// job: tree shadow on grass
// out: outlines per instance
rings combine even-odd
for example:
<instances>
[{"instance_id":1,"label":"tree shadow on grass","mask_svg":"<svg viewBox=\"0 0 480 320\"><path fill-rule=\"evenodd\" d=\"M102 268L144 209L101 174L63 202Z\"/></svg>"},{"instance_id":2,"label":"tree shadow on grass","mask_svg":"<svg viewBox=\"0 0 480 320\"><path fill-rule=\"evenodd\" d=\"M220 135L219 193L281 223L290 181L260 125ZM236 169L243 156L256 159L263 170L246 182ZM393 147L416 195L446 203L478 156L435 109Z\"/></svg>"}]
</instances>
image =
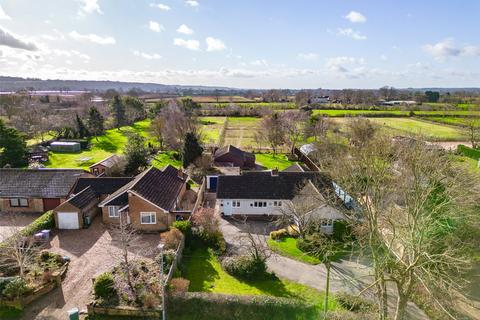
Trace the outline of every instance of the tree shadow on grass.
<instances>
[{"instance_id":1,"label":"tree shadow on grass","mask_svg":"<svg viewBox=\"0 0 480 320\"><path fill-rule=\"evenodd\" d=\"M99 149L101 149L107 152L114 153L118 150L118 145L108 137L103 137L97 141L95 139L95 147Z\"/></svg>"},{"instance_id":2,"label":"tree shadow on grass","mask_svg":"<svg viewBox=\"0 0 480 320\"><path fill-rule=\"evenodd\" d=\"M220 276L213 266L211 261L212 257L212 253L207 248L203 247L204 248L196 248L192 250L185 250L182 261L181 269L182 275L190 281L189 291L211 291L209 287L205 284L212 283Z\"/></svg>"},{"instance_id":3,"label":"tree shadow on grass","mask_svg":"<svg viewBox=\"0 0 480 320\"><path fill-rule=\"evenodd\" d=\"M279 297L291 298L295 298L296 296L286 288L284 283L276 276L274 274L266 273L265 275L261 276L257 279L253 280L246 280L238 279L238 280L247 284L250 286L254 287L263 292L264 294Z\"/></svg>"}]
</instances>

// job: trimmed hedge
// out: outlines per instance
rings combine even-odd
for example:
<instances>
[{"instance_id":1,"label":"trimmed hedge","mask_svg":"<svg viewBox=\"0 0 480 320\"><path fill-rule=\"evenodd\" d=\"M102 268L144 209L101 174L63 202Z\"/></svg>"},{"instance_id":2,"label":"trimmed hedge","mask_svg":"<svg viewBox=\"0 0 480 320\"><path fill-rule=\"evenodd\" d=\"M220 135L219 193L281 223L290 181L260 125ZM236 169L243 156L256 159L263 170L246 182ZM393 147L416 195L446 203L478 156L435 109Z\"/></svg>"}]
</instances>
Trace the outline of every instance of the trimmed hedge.
<instances>
[{"instance_id":1,"label":"trimmed hedge","mask_svg":"<svg viewBox=\"0 0 480 320\"><path fill-rule=\"evenodd\" d=\"M473 159L476 160L480 159L480 150L474 149L461 144L457 146L457 152L465 156Z\"/></svg>"},{"instance_id":2,"label":"trimmed hedge","mask_svg":"<svg viewBox=\"0 0 480 320\"><path fill-rule=\"evenodd\" d=\"M55 228L55 224L54 213L53 211L47 211L42 215L31 223L21 231L22 235L27 236L31 236L40 231L46 229L51 229Z\"/></svg>"},{"instance_id":3,"label":"trimmed hedge","mask_svg":"<svg viewBox=\"0 0 480 320\"><path fill-rule=\"evenodd\" d=\"M195 320L212 320L235 319L264 320L282 320L319 319L318 312L315 307L294 299L283 298L267 296L242 296L192 292L188 292L183 296L169 296L167 311L169 313L168 318L172 320L191 320L193 315Z\"/></svg>"},{"instance_id":4,"label":"trimmed hedge","mask_svg":"<svg viewBox=\"0 0 480 320\"><path fill-rule=\"evenodd\" d=\"M250 280L258 278L263 277L267 274L267 269L266 265L264 261L255 259L250 256L243 255L241 256L236 256L228 257L223 260L222 265L223 269L232 276Z\"/></svg>"}]
</instances>

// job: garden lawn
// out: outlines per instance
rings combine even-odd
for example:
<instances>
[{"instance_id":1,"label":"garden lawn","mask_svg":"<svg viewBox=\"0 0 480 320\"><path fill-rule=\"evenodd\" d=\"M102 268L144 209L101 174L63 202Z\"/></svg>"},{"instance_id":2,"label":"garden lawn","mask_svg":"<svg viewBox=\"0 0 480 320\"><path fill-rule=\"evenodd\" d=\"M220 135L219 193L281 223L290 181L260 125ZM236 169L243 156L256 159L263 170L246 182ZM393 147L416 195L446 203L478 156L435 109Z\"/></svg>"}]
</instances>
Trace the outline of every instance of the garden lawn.
<instances>
[{"instance_id":1,"label":"garden lawn","mask_svg":"<svg viewBox=\"0 0 480 320\"><path fill-rule=\"evenodd\" d=\"M267 295L279 297L295 298L314 305L320 310L323 310L323 305L324 293L318 291L309 287L283 279L279 279L273 276L265 280L247 281L240 280L230 275L223 270L220 263L217 258L210 249L204 248L199 248L192 251L185 251L182 263L182 276L190 281L189 291L198 292L206 292L241 295ZM329 310L335 310L340 308L333 296L329 301Z\"/></svg>"},{"instance_id":2,"label":"garden lawn","mask_svg":"<svg viewBox=\"0 0 480 320\"><path fill-rule=\"evenodd\" d=\"M227 117L200 117L199 119L201 126L201 131L203 135L204 142L213 144L217 144L223 127Z\"/></svg>"},{"instance_id":3,"label":"garden lawn","mask_svg":"<svg viewBox=\"0 0 480 320\"><path fill-rule=\"evenodd\" d=\"M107 130L104 135L98 137L98 139L93 136L90 140L90 148L81 152L73 153L64 153L50 152L49 156L49 160L46 164L47 167L54 168L79 168L86 169L91 165L113 154L122 154L127 141L127 134L130 132L135 132L147 138L147 142L155 144L153 137L149 134L150 120L145 120L134 123L130 126L121 127L120 130L116 129Z\"/></svg>"},{"instance_id":4,"label":"garden lawn","mask_svg":"<svg viewBox=\"0 0 480 320\"><path fill-rule=\"evenodd\" d=\"M176 159L175 154L177 153L175 152L169 151L171 152L166 152L160 153L153 159L152 164L155 167L160 169L164 167L169 164L179 168L182 166L182 162L180 159ZM177 158L179 157L178 155Z\"/></svg>"},{"instance_id":5,"label":"garden lawn","mask_svg":"<svg viewBox=\"0 0 480 320\"><path fill-rule=\"evenodd\" d=\"M268 169L274 169L276 168L281 171L290 166L294 164L296 162L288 160L285 154L276 154L276 155L268 153L258 153L256 154L255 155L256 159L256 163L260 164Z\"/></svg>"},{"instance_id":6,"label":"garden lawn","mask_svg":"<svg viewBox=\"0 0 480 320\"><path fill-rule=\"evenodd\" d=\"M310 256L298 249L296 245L298 239L291 237L286 237L279 240L274 240L270 238L266 241L271 250L275 251L281 255L289 257L296 260L310 264L318 264L322 262L316 257Z\"/></svg>"},{"instance_id":7,"label":"garden lawn","mask_svg":"<svg viewBox=\"0 0 480 320\"><path fill-rule=\"evenodd\" d=\"M15 308L4 306L0 306L0 319L7 320L20 318L23 312L20 310Z\"/></svg>"}]
</instances>

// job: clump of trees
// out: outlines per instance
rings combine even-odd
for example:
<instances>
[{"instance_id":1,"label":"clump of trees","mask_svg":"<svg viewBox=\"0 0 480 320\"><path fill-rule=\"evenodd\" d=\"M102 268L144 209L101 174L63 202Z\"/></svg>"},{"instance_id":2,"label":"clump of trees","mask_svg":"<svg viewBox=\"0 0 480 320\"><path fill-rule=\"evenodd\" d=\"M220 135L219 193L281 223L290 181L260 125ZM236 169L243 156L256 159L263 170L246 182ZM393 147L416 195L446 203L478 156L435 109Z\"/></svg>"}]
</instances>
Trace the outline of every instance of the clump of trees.
<instances>
[{"instance_id":1,"label":"clump of trees","mask_svg":"<svg viewBox=\"0 0 480 320\"><path fill-rule=\"evenodd\" d=\"M24 138L16 129L12 128L6 126L4 122L0 118L0 167L10 166L13 167L23 167L27 165L26 152L26 143Z\"/></svg>"},{"instance_id":2,"label":"clump of trees","mask_svg":"<svg viewBox=\"0 0 480 320\"><path fill-rule=\"evenodd\" d=\"M125 174L129 175L133 175L139 173L140 169L148 166L148 161L149 151L146 145L146 139L142 136L137 133L128 133L128 140L124 150L124 152L126 159Z\"/></svg>"}]
</instances>

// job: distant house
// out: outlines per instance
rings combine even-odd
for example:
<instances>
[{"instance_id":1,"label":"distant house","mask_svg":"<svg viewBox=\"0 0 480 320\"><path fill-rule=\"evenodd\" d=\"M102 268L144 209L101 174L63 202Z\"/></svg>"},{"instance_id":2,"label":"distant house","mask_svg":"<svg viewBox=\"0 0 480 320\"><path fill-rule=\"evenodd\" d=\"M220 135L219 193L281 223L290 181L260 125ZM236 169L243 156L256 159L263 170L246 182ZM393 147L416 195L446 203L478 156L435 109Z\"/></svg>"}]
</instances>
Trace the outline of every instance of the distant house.
<instances>
[{"instance_id":1,"label":"distant house","mask_svg":"<svg viewBox=\"0 0 480 320\"><path fill-rule=\"evenodd\" d=\"M239 167L243 169L251 169L255 168L255 155L252 153L244 151L231 145L230 145L217 149L214 154L214 162L217 166L222 167Z\"/></svg>"},{"instance_id":2,"label":"distant house","mask_svg":"<svg viewBox=\"0 0 480 320\"><path fill-rule=\"evenodd\" d=\"M115 173L123 171L125 163L125 161L123 157L114 154L90 166L89 170L93 175L98 176L111 176Z\"/></svg>"},{"instance_id":3,"label":"distant house","mask_svg":"<svg viewBox=\"0 0 480 320\"><path fill-rule=\"evenodd\" d=\"M79 178L70 191L69 198L64 202L54 209L55 219L57 228L62 229L79 229L90 223L97 214L102 211L98 208L98 203L125 185L133 180L133 178L123 178L99 177L97 178Z\"/></svg>"},{"instance_id":4,"label":"distant house","mask_svg":"<svg viewBox=\"0 0 480 320\"><path fill-rule=\"evenodd\" d=\"M132 226L138 230L149 231L164 231L176 220L189 216L191 213L191 201L185 202L184 198L187 191L187 184L188 176L181 170L169 165L161 170L152 167L137 176L131 181L103 200L99 205L102 209L102 218L105 223L118 223L121 216L125 217L127 222L132 224Z\"/></svg>"},{"instance_id":5,"label":"distant house","mask_svg":"<svg viewBox=\"0 0 480 320\"><path fill-rule=\"evenodd\" d=\"M217 201L216 207L223 216L236 216L259 217L277 216L282 215L285 210L290 207L290 203L298 198L298 194L306 185L310 185L313 190L324 198L324 196L334 196L335 192L332 182L327 176L319 172L285 172L265 171L252 171L236 176L218 176ZM333 231L333 221L345 219L344 215L339 211L324 203L319 202L319 206L312 211L312 217L322 220L322 228L328 233Z\"/></svg>"},{"instance_id":6,"label":"distant house","mask_svg":"<svg viewBox=\"0 0 480 320\"><path fill-rule=\"evenodd\" d=\"M68 194L73 186L80 177L92 176L84 170L72 169L0 169L0 212L44 212L55 208L68 198Z\"/></svg>"},{"instance_id":7,"label":"distant house","mask_svg":"<svg viewBox=\"0 0 480 320\"><path fill-rule=\"evenodd\" d=\"M315 96L311 98L310 98L308 102L310 104L318 104L329 103L330 101L330 97L328 96Z\"/></svg>"}]
</instances>

